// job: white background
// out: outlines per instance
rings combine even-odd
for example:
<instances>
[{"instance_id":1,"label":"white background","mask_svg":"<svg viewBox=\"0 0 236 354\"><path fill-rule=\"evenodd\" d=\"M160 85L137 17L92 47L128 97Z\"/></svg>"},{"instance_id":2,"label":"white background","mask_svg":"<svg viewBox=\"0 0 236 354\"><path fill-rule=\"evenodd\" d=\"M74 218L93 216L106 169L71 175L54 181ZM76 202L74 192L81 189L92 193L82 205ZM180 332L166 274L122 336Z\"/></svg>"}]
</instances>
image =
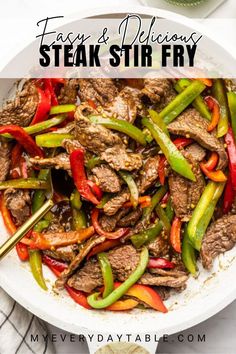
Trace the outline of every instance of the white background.
<instances>
[{"instance_id":1,"label":"white background","mask_svg":"<svg viewBox=\"0 0 236 354\"><path fill-rule=\"evenodd\" d=\"M78 0L41 0L37 1L31 0L2 0L0 7L0 43L1 51L0 66L9 59L27 44L33 40L35 33L25 30L26 27L22 26L22 20L31 20L32 24L39 19L46 16L51 16L74 13L79 13L81 10L106 6L119 6L121 10L122 1L126 5L130 6L139 4L139 0L88 0L84 1ZM158 353L212 353L219 354L224 353L231 354L236 353L236 301L224 310L215 316L201 324L183 332L185 339L188 334L193 334L195 338L194 343L188 343L186 339L183 343L178 342L176 334L169 338L169 343L160 343L158 349ZM220 23L211 24L212 31L225 46L230 46L233 53L236 53L236 22L229 19L236 19L236 0L228 0L209 16L211 18L228 18ZM57 342L57 354L70 354L74 353L87 354L86 346L67 342ZM198 334L206 334L206 343L198 343L196 339ZM58 334L63 332L51 326L51 331ZM155 0L158 8L158 2L163 4L163 0Z\"/></svg>"}]
</instances>

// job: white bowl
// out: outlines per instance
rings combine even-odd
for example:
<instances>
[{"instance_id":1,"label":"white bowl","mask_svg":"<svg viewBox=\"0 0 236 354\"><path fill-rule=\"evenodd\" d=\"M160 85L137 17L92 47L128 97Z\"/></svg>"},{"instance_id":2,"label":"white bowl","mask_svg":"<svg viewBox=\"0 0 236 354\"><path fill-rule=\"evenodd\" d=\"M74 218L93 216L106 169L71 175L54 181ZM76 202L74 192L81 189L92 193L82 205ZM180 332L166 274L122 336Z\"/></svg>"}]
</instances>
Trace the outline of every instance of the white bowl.
<instances>
[{"instance_id":1,"label":"white bowl","mask_svg":"<svg viewBox=\"0 0 236 354\"><path fill-rule=\"evenodd\" d=\"M160 337L164 334L171 334L188 328L205 320L224 308L236 298L236 285L235 281L236 267L236 247L234 249L217 258L212 271L208 273L200 267L200 276L196 279L190 278L186 290L180 294L174 295L166 302L169 312L164 314L149 310L141 310L137 309L130 312L120 313L101 311L88 311L73 302L65 292L57 293L51 287L54 277L49 270L45 268L45 273L50 290L46 292L40 289L31 275L28 264L19 262L14 250L0 264L0 284L5 291L25 308L44 320L60 328L76 334L103 333L124 334L128 333L137 334L156 334ZM166 18L176 21L183 21L190 27L197 29L202 28L191 20L166 11L149 8L138 7L136 8L122 8L122 13L133 12ZM109 9L103 10L94 10L79 15L82 17L121 13L120 9ZM5 79L0 88L0 99L4 98L13 84L13 79ZM152 342L144 344L153 353L157 344L152 336ZM7 236L4 226L0 219L1 236L0 236L1 243ZM93 342L89 344L92 353L100 344Z\"/></svg>"}]
</instances>

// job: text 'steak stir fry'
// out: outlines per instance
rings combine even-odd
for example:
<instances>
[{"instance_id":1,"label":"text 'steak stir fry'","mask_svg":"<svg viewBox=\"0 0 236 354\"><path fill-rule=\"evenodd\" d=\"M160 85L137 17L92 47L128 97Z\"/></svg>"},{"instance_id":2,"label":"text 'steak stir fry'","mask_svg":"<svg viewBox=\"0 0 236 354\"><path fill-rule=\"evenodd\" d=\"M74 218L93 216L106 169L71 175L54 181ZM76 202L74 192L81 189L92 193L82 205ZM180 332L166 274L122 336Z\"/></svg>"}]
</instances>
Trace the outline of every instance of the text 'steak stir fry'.
<instances>
[{"instance_id":1,"label":"text 'steak stir fry'","mask_svg":"<svg viewBox=\"0 0 236 354\"><path fill-rule=\"evenodd\" d=\"M236 185L236 95L229 83L221 79L183 79L177 80L149 79L43 79L26 81L14 100L6 103L0 113L0 164L1 213L6 227L11 234L45 203L47 197L53 194L54 206L22 240L17 246L18 257L23 261L29 261L32 273L39 286L47 291L42 265L48 266L57 278L55 286L59 289L65 289L75 302L88 309L103 309L115 311L128 310L138 307L154 309L163 313L168 311L163 301L174 292L184 291L190 273L195 276L198 271L196 263L198 259L209 271L216 256L232 248L236 241L236 205L234 197Z\"/></svg>"}]
</instances>

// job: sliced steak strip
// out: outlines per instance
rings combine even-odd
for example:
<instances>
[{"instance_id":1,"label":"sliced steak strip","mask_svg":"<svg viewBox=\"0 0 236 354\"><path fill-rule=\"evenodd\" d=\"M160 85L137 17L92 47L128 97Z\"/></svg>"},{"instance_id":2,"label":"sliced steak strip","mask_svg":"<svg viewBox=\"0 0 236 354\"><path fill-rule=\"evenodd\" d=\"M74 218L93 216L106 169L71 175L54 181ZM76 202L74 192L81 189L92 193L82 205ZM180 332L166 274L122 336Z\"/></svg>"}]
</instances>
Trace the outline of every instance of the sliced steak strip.
<instances>
[{"instance_id":1,"label":"sliced steak strip","mask_svg":"<svg viewBox=\"0 0 236 354\"><path fill-rule=\"evenodd\" d=\"M80 89L79 92L79 96L82 102L86 101L91 100L97 105L99 105L104 106L107 102L111 102L118 93L118 89L113 79L105 79L101 78L99 79L78 79Z\"/></svg>"},{"instance_id":2,"label":"sliced steak strip","mask_svg":"<svg viewBox=\"0 0 236 354\"><path fill-rule=\"evenodd\" d=\"M124 147L122 147L118 145L115 146L107 149L101 154L101 156L102 160L106 161L111 167L117 171L122 170L126 170L131 171L136 170L141 168L142 164L142 159L140 154L134 153L127 153L127 152Z\"/></svg>"},{"instance_id":3,"label":"sliced steak strip","mask_svg":"<svg viewBox=\"0 0 236 354\"><path fill-rule=\"evenodd\" d=\"M166 275L159 276L149 273L145 273L140 280L139 283L144 285L155 286L165 286L173 288L180 288L185 286L188 279L188 275L185 274L177 276L170 275L166 274Z\"/></svg>"},{"instance_id":4,"label":"sliced steak strip","mask_svg":"<svg viewBox=\"0 0 236 354\"><path fill-rule=\"evenodd\" d=\"M119 136L108 129L98 124L91 123L89 119L84 115L84 110L88 107L85 105L80 105L77 110L75 114L76 122L75 135L78 141L86 148L92 152L96 154L101 156L102 160L106 161L110 166L116 170L124 169L127 170L132 170L140 168L142 164L142 160L141 155L127 152L124 144Z\"/></svg>"},{"instance_id":5,"label":"sliced steak strip","mask_svg":"<svg viewBox=\"0 0 236 354\"><path fill-rule=\"evenodd\" d=\"M107 239L103 236L99 236L95 235L89 239L83 247L81 247L79 252L75 258L72 261L67 269L61 273L60 277L58 278L56 282L56 286L59 288L63 288L68 279L80 265L81 263L88 254L92 248L101 243L105 241Z\"/></svg>"},{"instance_id":6,"label":"sliced steak strip","mask_svg":"<svg viewBox=\"0 0 236 354\"><path fill-rule=\"evenodd\" d=\"M208 229L203 239L202 243L201 252L200 252L203 265L206 269L210 269L212 265L214 258L221 253L229 250L235 245L236 241L236 215L224 215L224 216L212 223Z\"/></svg>"},{"instance_id":7,"label":"sliced steak strip","mask_svg":"<svg viewBox=\"0 0 236 354\"><path fill-rule=\"evenodd\" d=\"M137 208L133 210L125 216L120 219L117 224L117 226L121 227L125 227L134 226L138 221L141 218L142 214L142 209L139 207L137 207Z\"/></svg>"},{"instance_id":8,"label":"sliced steak strip","mask_svg":"<svg viewBox=\"0 0 236 354\"><path fill-rule=\"evenodd\" d=\"M139 190L141 194L143 193L149 188L157 181L158 177L158 176L159 156L157 155L153 157L149 157L146 161L143 168L140 172L139 185Z\"/></svg>"},{"instance_id":9,"label":"sliced steak strip","mask_svg":"<svg viewBox=\"0 0 236 354\"><path fill-rule=\"evenodd\" d=\"M168 93L172 88L172 84L170 80L168 79L161 79L157 78L151 79L152 78L147 78L145 79L144 80L144 88L141 90L143 97L148 97L151 102L154 103L158 103L162 101L160 100L165 99L165 98Z\"/></svg>"},{"instance_id":10,"label":"sliced steak strip","mask_svg":"<svg viewBox=\"0 0 236 354\"><path fill-rule=\"evenodd\" d=\"M0 137L0 163L1 167L0 174L0 182L4 181L6 178L9 172L10 166L10 144L7 142L6 142L4 138Z\"/></svg>"},{"instance_id":11,"label":"sliced steak strip","mask_svg":"<svg viewBox=\"0 0 236 354\"><path fill-rule=\"evenodd\" d=\"M21 126L28 126L32 119L36 111L37 106L39 98L38 97L38 93L35 85L31 81L27 81L24 85L22 90L16 94L14 100L10 101L1 109L0 114L0 125L4 125L13 124Z\"/></svg>"},{"instance_id":12,"label":"sliced steak strip","mask_svg":"<svg viewBox=\"0 0 236 354\"><path fill-rule=\"evenodd\" d=\"M129 212L129 209L128 209L122 208L124 209L120 209L116 214L111 216L103 214L99 219L99 223L103 230L108 231L106 232L111 232L115 229L117 224L121 219L124 216Z\"/></svg>"},{"instance_id":13,"label":"sliced steak strip","mask_svg":"<svg viewBox=\"0 0 236 354\"><path fill-rule=\"evenodd\" d=\"M185 151L190 155L191 155L194 161L200 162L205 158L206 154L206 150L199 145L200 144L194 143L186 147Z\"/></svg>"},{"instance_id":14,"label":"sliced steak strip","mask_svg":"<svg viewBox=\"0 0 236 354\"><path fill-rule=\"evenodd\" d=\"M68 245L70 246L60 247L53 251L51 250L47 250L43 252L45 254L53 258L58 260L62 260L66 262L71 262L75 257L77 253L76 251L78 251L78 246L76 245Z\"/></svg>"},{"instance_id":15,"label":"sliced steak strip","mask_svg":"<svg viewBox=\"0 0 236 354\"><path fill-rule=\"evenodd\" d=\"M126 245L110 251L108 254L109 261L111 265L114 279L122 282L125 281L136 268L139 262L139 253L130 245ZM85 263L84 267L79 270L68 280L68 284L74 288L80 290L90 293L92 291L96 288L103 285L103 280L99 264L97 260L94 258ZM167 271L161 275L155 275L148 273L144 274L139 281L140 284L143 284L155 286L160 286L179 287L183 286L188 278L187 275L181 272L171 272L171 275Z\"/></svg>"},{"instance_id":16,"label":"sliced steak strip","mask_svg":"<svg viewBox=\"0 0 236 354\"><path fill-rule=\"evenodd\" d=\"M201 145L207 149L211 151L215 151L218 153L219 157L218 169L224 169L227 165L228 160L226 151L225 151L223 143L217 139L214 133L207 132L208 122L206 119L202 118L200 114L197 110L193 109L187 109L178 117L172 122L168 126L168 130L173 134L181 135L189 137L195 140Z\"/></svg>"},{"instance_id":17,"label":"sliced steak strip","mask_svg":"<svg viewBox=\"0 0 236 354\"><path fill-rule=\"evenodd\" d=\"M173 207L176 215L184 221L188 221L190 219L192 212L199 200L205 187L205 181L200 169L198 162L196 162L190 154L185 151L183 154L190 163L192 167L193 172L196 178L195 183L185 178L174 172L171 172L168 179L170 193Z\"/></svg>"},{"instance_id":18,"label":"sliced steak strip","mask_svg":"<svg viewBox=\"0 0 236 354\"><path fill-rule=\"evenodd\" d=\"M147 245L150 254L155 257L163 257L169 254L170 248L169 242L161 236L158 236L155 240L149 243L148 246Z\"/></svg>"},{"instance_id":19,"label":"sliced steak strip","mask_svg":"<svg viewBox=\"0 0 236 354\"><path fill-rule=\"evenodd\" d=\"M135 121L137 114L138 110L142 108L142 105L139 98L140 94L140 91L136 89L127 86L122 90L119 93L112 101L111 103L107 104L104 108L104 112L108 117L112 117L127 121L131 123Z\"/></svg>"},{"instance_id":20,"label":"sliced steak strip","mask_svg":"<svg viewBox=\"0 0 236 354\"><path fill-rule=\"evenodd\" d=\"M77 109L75 115L76 120L75 135L80 144L81 144L86 148L96 154L100 154L107 149L116 145L123 147L123 143L119 136L115 134L106 128L100 125L92 123L90 121L84 114L84 108L88 108L84 105L80 105Z\"/></svg>"},{"instance_id":21,"label":"sliced steak strip","mask_svg":"<svg viewBox=\"0 0 236 354\"><path fill-rule=\"evenodd\" d=\"M78 96L78 92L79 84L78 79L65 79L65 83L61 89L59 94L58 99L59 104L75 104L77 101Z\"/></svg>"},{"instance_id":22,"label":"sliced steak strip","mask_svg":"<svg viewBox=\"0 0 236 354\"><path fill-rule=\"evenodd\" d=\"M128 201L130 198L130 194L127 188L125 188L116 196L115 196L112 198L105 204L103 209L105 214L108 215L112 215L116 214L118 210L122 207L124 203Z\"/></svg>"},{"instance_id":23,"label":"sliced steak strip","mask_svg":"<svg viewBox=\"0 0 236 354\"><path fill-rule=\"evenodd\" d=\"M32 165L39 168L49 168L62 169L70 172L70 164L69 155L66 153L62 153L54 157L48 158L30 158L29 160Z\"/></svg>"},{"instance_id":24,"label":"sliced steak strip","mask_svg":"<svg viewBox=\"0 0 236 354\"><path fill-rule=\"evenodd\" d=\"M64 139L62 142L62 146L66 151L69 155L70 154L75 150L79 149L83 149L84 151L84 147L80 144L78 140Z\"/></svg>"},{"instance_id":25,"label":"sliced steak strip","mask_svg":"<svg viewBox=\"0 0 236 354\"><path fill-rule=\"evenodd\" d=\"M105 192L115 193L120 191L121 187L120 180L116 173L108 166L104 164L101 165L93 168L92 171L94 178L96 184Z\"/></svg>"},{"instance_id":26,"label":"sliced steak strip","mask_svg":"<svg viewBox=\"0 0 236 354\"><path fill-rule=\"evenodd\" d=\"M28 190L18 190L11 188L5 189L4 196L7 208L9 209L12 215L15 219L16 225L18 226L22 224L27 220L30 215L31 208L30 207L31 200L30 198L30 194Z\"/></svg>"}]
</instances>

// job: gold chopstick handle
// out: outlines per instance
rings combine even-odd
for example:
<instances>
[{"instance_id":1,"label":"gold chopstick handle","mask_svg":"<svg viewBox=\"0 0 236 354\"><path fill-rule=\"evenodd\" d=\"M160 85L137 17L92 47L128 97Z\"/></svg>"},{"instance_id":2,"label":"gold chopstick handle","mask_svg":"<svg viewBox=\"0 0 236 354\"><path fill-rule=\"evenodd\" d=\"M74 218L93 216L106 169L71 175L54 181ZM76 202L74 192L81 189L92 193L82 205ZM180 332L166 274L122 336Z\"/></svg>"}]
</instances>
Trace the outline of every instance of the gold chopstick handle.
<instances>
[{"instance_id":1,"label":"gold chopstick handle","mask_svg":"<svg viewBox=\"0 0 236 354\"><path fill-rule=\"evenodd\" d=\"M0 248L0 260L16 245L39 220L51 209L54 204L52 200L49 200L36 212L18 229Z\"/></svg>"}]
</instances>

